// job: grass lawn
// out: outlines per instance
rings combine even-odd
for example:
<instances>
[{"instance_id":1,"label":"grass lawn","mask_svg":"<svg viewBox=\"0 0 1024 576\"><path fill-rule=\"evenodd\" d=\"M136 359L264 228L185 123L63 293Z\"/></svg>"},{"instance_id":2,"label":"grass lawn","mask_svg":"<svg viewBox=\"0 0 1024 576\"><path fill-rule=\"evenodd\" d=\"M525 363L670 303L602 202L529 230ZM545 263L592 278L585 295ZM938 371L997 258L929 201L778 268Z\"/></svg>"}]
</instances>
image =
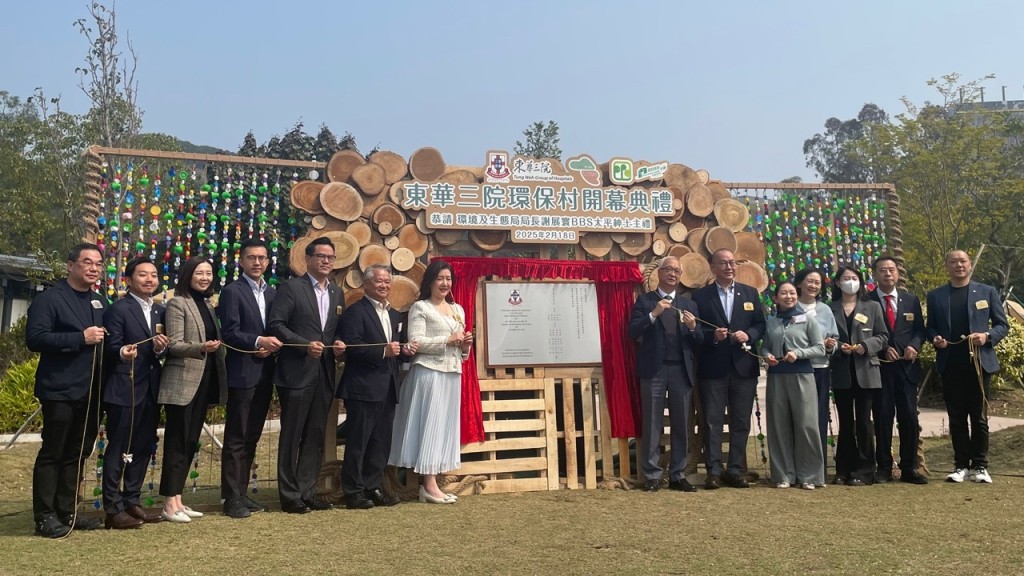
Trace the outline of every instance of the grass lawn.
<instances>
[{"instance_id":1,"label":"grass lawn","mask_svg":"<svg viewBox=\"0 0 1024 576\"><path fill-rule=\"evenodd\" d=\"M952 461L948 438L928 438L926 455L933 475L929 486L894 484L857 488L831 486L811 492L758 485L748 490L699 491L694 494L608 490L543 492L463 497L454 507L405 502L394 508L363 511L334 510L295 517L277 512L258 513L248 520L231 520L216 513L187 525L158 524L133 531L78 532L59 542L33 536L30 507L31 465L38 445L23 445L0 453L0 574L532 574L929 574L1016 575L1024 572L1024 427L997 432L992 438L993 485L954 485L941 482ZM202 490L185 501L216 503L218 490ZM260 489L259 500L276 505L273 486ZM217 473L200 467L208 483Z\"/></svg>"}]
</instances>

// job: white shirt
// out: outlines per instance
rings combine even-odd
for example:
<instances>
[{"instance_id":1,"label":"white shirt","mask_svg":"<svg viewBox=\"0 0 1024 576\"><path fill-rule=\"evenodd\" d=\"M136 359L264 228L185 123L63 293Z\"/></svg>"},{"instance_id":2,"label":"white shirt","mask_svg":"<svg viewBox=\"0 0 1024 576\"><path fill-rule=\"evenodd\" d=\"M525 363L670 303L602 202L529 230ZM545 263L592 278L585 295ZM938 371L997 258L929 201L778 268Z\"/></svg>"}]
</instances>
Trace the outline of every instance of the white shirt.
<instances>
[{"instance_id":1,"label":"white shirt","mask_svg":"<svg viewBox=\"0 0 1024 576\"><path fill-rule=\"evenodd\" d=\"M385 342L391 342L392 339L390 317L388 311L391 309L390 305L387 301L381 302L367 295L366 298L371 304L381 323L385 337Z\"/></svg>"},{"instance_id":2,"label":"white shirt","mask_svg":"<svg viewBox=\"0 0 1024 576\"><path fill-rule=\"evenodd\" d=\"M657 291L661 298L670 300L674 302L675 297L676 295L674 291L670 293L666 293L660 288L658 288ZM653 313L649 313L649 318L652 324L657 320L653 315Z\"/></svg>"},{"instance_id":3,"label":"white shirt","mask_svg":"<svg viewBox=\"0 0 1024 576\"><path fill-rule=\"evenodd\" d=\"M329 286L326 280L322 288L320 283L312 275L307 273L307 277L312 283L318 305L318 309L320 317L321 329L325 329L329 312L330 302Z\"/></svg>"},{"instance_id":4,"label":"white shirt","mask_svg":"<svg viewBox=\"0 0 1024 576\"><path fill-rule=\"evenodd\" d=\"M133 293L129 292L130 295L138 302L142 309L143 316L146 321L147 334L148 332L151 336L153 331L152 322L152 307L153 303L152 298L143 299Z\"/></svg>"},{"instance_id":5,"label":"white shirt","mask_svg":"<svg viewBox=\"0 0 1024 576\"><path fill-rule=\"evenodd\" d=\"M261 276L259 284L248 276L243 274L243 277L251 288L259 310L261 318L261 322L264 328L266 327L266 304L265 293L268 286ZM259 349L259 340L261 336L257 336L256 341L254 344L254 349Z\"/></svg>"},{"instance_id":6,"label":"white shirt","mask_svg":"<svg viewBox=\"0 0 1024 576\"><path fill-rule=\"evenodd\" d=\"M735 286L735 281L725 288L716 282L719 298L725 312L725 317L727 322L731 322L731 316L734 302Z\"/></svg>"}]
</instances>

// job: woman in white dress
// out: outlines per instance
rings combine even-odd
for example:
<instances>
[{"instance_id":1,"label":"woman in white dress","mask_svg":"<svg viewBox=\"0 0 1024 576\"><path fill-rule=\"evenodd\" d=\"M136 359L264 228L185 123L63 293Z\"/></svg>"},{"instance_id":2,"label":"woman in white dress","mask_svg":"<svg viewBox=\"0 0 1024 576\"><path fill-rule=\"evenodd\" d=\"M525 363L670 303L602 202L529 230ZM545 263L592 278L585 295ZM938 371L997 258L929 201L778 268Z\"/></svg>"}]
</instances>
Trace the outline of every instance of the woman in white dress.
<instances>
[{"instance_id":1,"label":"woman in white dress","mask_svg":"<svg viewBox=\"0 0 1024 576\"><path fill-rule=\"evenodd\" d=\"M411 368L402 386L394 425L392 446L388 463L398 467L411 468L424 478L419 491L420 502L453 504L458 498L442 491L437 484L436 475L460 468L460 411L462 363L468 358L473 336L466 328L464 309L452 300L451 288L455 279L449 264L442 260L435 260L425 269L419 299L411 306L408 317L408 340L418 344Z\"/></svg>"}]
</instances>

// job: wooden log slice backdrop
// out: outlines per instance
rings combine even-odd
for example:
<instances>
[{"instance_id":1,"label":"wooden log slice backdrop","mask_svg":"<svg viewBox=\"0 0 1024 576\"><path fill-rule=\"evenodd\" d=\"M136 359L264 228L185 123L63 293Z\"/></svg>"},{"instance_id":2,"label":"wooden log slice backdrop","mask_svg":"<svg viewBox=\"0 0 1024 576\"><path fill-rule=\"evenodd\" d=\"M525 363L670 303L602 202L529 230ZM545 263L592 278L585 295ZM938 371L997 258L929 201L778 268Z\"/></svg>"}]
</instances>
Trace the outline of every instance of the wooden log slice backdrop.
<instances>
[{"instance_id":1,"label":"wooden log slice backdrop","mask_svg":"<svg viewBox=\"0 0 1024 576\"><path fill-rule=\"evenodd\" d=\"M699 179L696 172L688 166L674 163L670 164L664 176L664 182L666 186L673 187L678 187L684 191L693 185L699 183Z\"/></svg>"},{"instance_id":2,"label":"wooden log slice backdrop","mask_svg":"<svg viewBox=\"0 0 1024 576\"><path fill-rule=\"evenodd\" d=\"M695 216L706 217L712 214L715 200L710 190L704 185L698 182L686 189L686 205L689 212Z\"/></svg>"},{"instance_id":3,"label":"wooden log slice backdrop","mask_svg":"<svg viewBox=\"0 0 1024 576\"><path fill-rule=\"evenodd\" d=\"M379 165L384 169L385 175L385 184L390 185L404 179L408 173L408 165L403 157L395 152L379 150L370 155L368 162Z\"/></svg>"},{"instance_id":4,"label":"wooden log slice backdrop","mask_svg":"<svg viewBox=\"0 0 1024 576\"><path fill-rule=\"evenodd\" d=\"M672 243L668 234L669 226L668 224L659 224L656 228L653 234L652 242L656 242L660 240L666 243L666 248L667 250L667 245Z\"/></svg>"},{"instance_id":5,"label":"wooden log slice backdrop","mask_svg":"<svg viewBox=\"0 0 1024 576\"><path fill-rule=\"evenodd\" d=\"M310 214L315 215L324 213L324 209L321 204L320 197L324 184L320 182L309 180L294 183L290 192L290 199L293 206L305 211Z\"/></svg>"},{"instance_id":6,"label":"wooden log slice backdrop","mask_svg":"<svg viewBox=\"0 0 1024 576\"><path fill-rule=\"evenodd\" d=\"M331 240L334 246L336 258L332 269L337 270L348 266L355 262L360 252L360 248L356 239L348 233L343 231L332 231L319 234L319 237L325 237Z\"/></svg>"},{"instance_id":7,"label":"wooden log slice backdrop","mask_svg":"<svg viewBox=\"0 0 1024 576\"><path fill-rule=\"evenodd\" d=\"M391 255L391 263L393 268L398 271L402 272L410 270L413 266L417 258L413 255L412 251L404 247L398 247Z\"/></svg>"},{"instance_id":8,"label":"wooden log slice backdrop","mask_svg":"<svg viewBox=\"0 0 1024 576\"><path fill-rule=\"evenodd\" d=\"M345 285L349 288L360 288L363 283L363 272L356 268L350 268L345 275Z\"/></svg>"},{"instance_id":9,"label":"wooden log slice backdrop","mask_svg":"<svg viewBox=\"0 0 1024 576\"><path fill-rule=\"evenodd\" d=\"M403 272L403 276L404 276L416 282L418 286L422 281L427 267L423 262L417 260L409 270Z\"/></svg>"},{"instance_id":10,"label":"wooden log slice backdrop","mask_svg":"<svg viewBox=\"0 0 1024 576\"><path fill-rule=\"evenodd\" d=\"M644 233L628 233L626 239L619 244L624 253L633 256L639 256L652 247L652 238L650 234Z\"/></svg>"},{"instance_id":11,"label":"wooden log slice backdrop","mask_svg":"<svg viewBox=\"0 0 1024 576\"><path fill-rule=\"evenodd\" d=\"M405 181L399 181L391 184L387 195L389 200L394 204L398 206L401 206L405 196L404 189Z\"/></svg>"},{"instance_id":12,"label":"wooden log slice backdrop","mask_svg":"<svg viewBox=\"0 0 1024 576\"><path fill-rule=\"evenodd\" d=\"M305 248L314 238L309 236L305 236L296 239L293 243L289 255L289 266L293 274L297 276L302 276L306 274L307 270L306 265Z\"/></svg>"},{"instance_id":13,"label":"wooden log slice backdrop","mask_svg":"<svg viewBox=\"0 0 1024 576\"><path fill-rule=\"evenodd\" d=\"M470 239L473 244L482 250L487 251L496 251L502 248L508 238L508 232L503 230L471 230L469 234Z\"/></svg>"},{"instance_id":14,"label":"wooden log slice backdrop","mask_svg":"<svg viewBox=\"0 0 1024 576\"><path fill-rule=\"evenodd\" d=\"M706 184L709 182L710 178L708 171L704 169L700 169L696 171L696 173L699 179L702 184Z\"/></svg>"},{"instance_id":15,"label":"wooden log slice backdrop","mask_svg":"<svg viewBox=\"0 0 1024 576\"><path fill-rule=\"evenodd\" d=\"M387 235L405 225L406 219L405 215L399 207L390 203L386 203L377 207L371 215L371 221L380 229L380 224L385 223L390 224L389 232L385 232L381 231L381 234Z\"/></svg>"},{"instance_id":16,"label":"wooden log slice backdrop","mask_svg":"<svg viewBox=\"0 0 1024 576\"><path fill-rule=\"evenodd\" d=\"M766 251L764 245L756 233L747 231L736 233L737 248L734 254L738 260L745 260L764 265L766 256Z\"/></svg>"},{"instance_id":17,"label":"wooden log slice backdrop","mask_svg":"<svg viewBox=\"0 0 1024 576\"><path fill-rule=\"evenodd\" d=\"M429 228L427 225L427 218L425 212L421 212L416 215L415 222L416 227L421 233L425 235L429 235L433 233L433 229Z\"/></svg>"},{"instance_id":18,"label":"wooden log slice backdrop","mask_svg":"<svg viewBox=\"0 0 1024 576\"><path fill-rule=\"evenodd\" d=\"M693 253L687 244L676 244L671 246L670 245L667 255L670 256L675 257L678 259L687 254Z\"/></svg>"},{"instance_id":19,"label":"wooden log slice backdrop","mask_svg":"<svg viewBox=\"0 0 1024 576\"><path fill-rule=\"evenodd\" d=\"M748 261L746 262L740 262L737 266L735 276L735 281L755 287L760 292L765 291L769 285L769 278L764 268L760 265Z\"/></svg>"},{"instance_id":20,"label":"wooden log slice backdrop","mask_svg":"<svg viewBox=\"0 0 1024 576\"><path fill-rule=\"evenodd\" d=\"M327 177L330 182L348 182L355 168L366 163L362 155L356 151L352 150L341 150L333 154L327 165Z\"/></svg>"},{"instance_id":21,"label":"wooden log slice backdrop","mask_svg":"<svg viewBox=\"0 0 1024 576\"><path fill-rule=\"evenodd\" d=\"M366 269L375 264L385 265L389 266L391 262L391 253L385 246L378 244L370 244L362 248L359 254L358 261L359 269L365 272Z\"/></svg>"},{"instance_id":22,"label":"wooden log slice backdrop","mask_svg":"<svg viewBox=\"0 0 1024 576\"><path fill-rule=\"evenodd\" d=\"M320 230L321 232L332 231L343 231L347 229L350 224L326 214L321 216L324 218L325 225Z\"/></svg>"},{"instance_id":23,"label":"wooden log slice backdrop","mask_svg":"<svg viewBox=\"0 0 1024 576\"><path fill-rule=\"evenodd\" d=\"M719 181L710 181L704 185L710 192L714 201L716 202L723 199L727 199L731 197L727 187Z\"/></svg>"},{"instance_id":24,"label":"wooden log slice backdrop","mask_svg":"<svg viewBox=\"0 0 1024 576\"><path fill-rule=\"evenodd\" d=\"M400 239L396 236L389 236L383 239L383 243L386 248L393 251L401 247Z\"/></svg>"},{"instance_id":25,"label":"wooden log slice backdrop","mask_svg":"<svg viewBox=\"0 0 1024 576\"><path fill-rule=\"evenodd\" d=\"M651 249L653 253L657 256L664 256L666 253L669 245L667 241L662 239L657 239L652 241L651 245Z\"/></svg>"},{"instance_id":26,"label":"wooden log slice backdrop","mask_svg":"<svg viewBox=\"0 0 1024 576\"><path fill-rule=\"evenodd\" d=\"M673 222L668 229L668 235L670 240L674 243L684 242L688 232L687 226L681 222Z\"/></svg>"},{"instance_id":27,"label":"wooden log slice backdrop","mask_svg":"<svg viewBox=\"0 0 1024 576\"><path fill-rule=\"evenodd\" d=\"M365 291L361 288L356 288L358 289L343 290L344 294L344 303L346 309L360 300L365 296ZM390 295L389 300L390 302Z\"/></svg>"},{"instance_id":28,"label":"wooden log slice backdrop","mask_svg":"<svg viewBox=\"0 0 1024 576\"><path fill-rule=\"evenodd\" d=\"M385 221L377 225L377 229L378 233L382 236L387 236L391 235L393 231L393 225L389 222Z\"/></svg>"},{"instance_id":29,"label":"wooden log slice backdrop","mask_svg":"<svg viewBox=\"0 0 1024 576\"><path fill-rule=\"evenodd\" d=\"M318 215L311 218L310 222L310 226L314 229L318 230L322 230L326 227L327 223L327 217L323 215Z\"/></svg>"},{"instance_id":30,"label":"wooden log slice backdrop","mask_svg":"<svg viewBox=\"0 0 1024 576\"><path fill-rule=\"evenodd\" d=\"M399 230L397 236L399 240L399 245L410 250L416 259L427 253L428 245L428 241L427 236L420 232L418 228L413 224L407 224Z\"/></svg>"},{"instance_id":31,"label":"wooden log slice backdrop","mask_svg":"<svg viewBox=\"0 0 1024 576\"><path fill-rule=\"evenodd\" d=\"M683 212L679 222L684 225L687 230L697 228L706 227L707 222L707 218L694 215L688 209Z\"/></svg>"},{"instance_id":32,"label":"wooden log slice backdrop","mask_svg":"<svg viewBox=\"0 0 1024 576\"><path fill-rule=\"evenodd\" d=\"M377 194L379 195L367 196L363 195L363 207L360 216L363 218L370 218L373 212L382 205L388 203L388 195L384 194Z\"/></svg>"},{"instance_id":33,"label":"wooden log slice backdrop","mask_svg":"<svg viewBox=\"0 0 1024 576\"><path fill-rule=\"evenodd\" d=\"M380 165L372 162L358 166L352 171L351 180L365 195L371 196L375 196L381 193L386 185L384 168Z\"/></svg>"},{"instance_id":34,"label":"wooden log slice backdrop","mask_svg":"<svg viewBox=\"0 0 1024 576\"><path fill-rule=\"evenodd\" d=\"M746 205L732 198L724 198L716 202L714 208L715 217L719 225L725 227L734 232L739 232L746 228L749 222L749 211Z\"/></svg>"},{"instance_id":35,"label":"wooden log slice backdrop","mask_svg":"<svg viewBox=\"0 0 1024 576\"><path fill-rule=\"evenodd\" d=\"M707 249L704 245L704 237L707 231L707 228L695 228L688 231L686 242L692 251L699 254L703 253Z\"/></svg>"},{"instance_id":36,"label":"wooden log slice backdrop","mask_svg":"<svg viewBox=\"0 0 1024 576\"><path fill-rule=\"evenodd\" d=\"M710 265L705 257L696 253L685 254L679 258L681 272L679 282L689 288L698 288L704 286L710 273Z\"/></svg>"},{"instance_id":37,"label":"wooden log slice backdrop","mask_svg":"<svg viewBox=\"0 0 1024 576\"><path fill-rule=\"evenodd\" d=\"M341 182L331 182L324 186L320 194L320 201L324 210L330 215L340 220L351 222L356 220L361 214L363 207L363 201L357 190L349 184Z\"/></svg>"},{"instance_id":38,"label":"wooden log slice backdrop","mask_svg":"<svg viewBox=\"0 0 1024 576\"><path fill-rule=\"evenodd\" d=\"M463 169L459 169L451 172L445 173L439 180L457 187L461 185L468 185L475 184L479 182L478 178L471 172Z\"/></svg>"},{"instance_id":39,"label":"wooden log slice backdrop","mask_svg":"<svg viewBox=\"0 0 1024 576\"><path fill-rule=\"evenodd\" d=\"M603 257L609 253L614 243L611 237L608 233L591 231L584 234L581 238L580 243L582 247L587 253L599 258Z\"/></svg>"},{"instance_id":40,"label":"wooden log slice backdrop","mask_svg":"<svg viewBox=\"0 0 1024 576\"><path fill-rule=\"evenodd\" d=\"M705 235L704 240L704 244L709 254L714 254L714 252L721 249L725 249L735 253L737 248L737 243L734 232L723 226L716 226L709 229Z\"/></svg>"},{"instance_id":41,"label":"wooden log slice backdrop","mask_svg":"<svg viewBox=\"0 0 1024 576\"><path fill-rule=\"evenodd\" d=\"M677 186L670 186L669 189L673 195L673 215L669 217L664 217L663 220L670 222L678 221L681 217L685 209L686 193L684 188Z\"/></svg>"},{"instance_id":42,"label":"wooden log slice backdrop","mask_svg":"<svg viewBox=\"0 0 1024 576\"><path fill-rule=\"evenodd\" d=\"M612 239L616 244L620 244L626 241L627 237L627 233L621 232L611 232L610 235Z\"/></svg>"},{"instance_id":43,"label":"wooden log slice backdrop","mask_svg":"<svg viewBox=\"0 0 1024 576\"><path fill-rule=\"evenodd\" d=\"M420 283L406 276L397 275L393 275L388 300L392 307L400 312L404 312L418 299L419 293Z\"/></svg>"},{"instance_id":44,"label":"wooden log slice backdrop","mask_svg":"<svg viewBox=\"0 0 1024 576\"><path fill-rule=\"evenodd\" d=\"M453 172L462 170L467 171L473 174L477 181L483 181L485 169L483 166L468 166L446 165L444 176ZM552 162L553 172L557 174L563 174L564 170L556 162Z\"/></svg>"},{"instance_id":45,"label":"wooden log slice backdrop","mask_svg":"<svg viewBox=\"0 0 1024 576\"><path fill-rule=\"evenodd\" d=\"M657 262L653 262L641 267L641 272L646 281L645 283L646 287L646 291L650 292L657 290L660 282L660 278L657 269Z\"/></svg>"},{"instance_id":46,"label":"wooden log slice backdrop","mask_svg":"<svg viewBox=\"0 0 1024 576\"><path fill-rule=\"evenodd\" d=\"M440 178L445 172L445 162L440 152L436 148L428 147L424 147L417 150L410 156L409 163L409 171L415 180L424 181L434 181Z\"/></svg>"},{"instance_id":47,"label":"wooden log slice backdrop","mask_svg":"<svg viewBox=\"0 0 1024 576\"><path fill-rule=\"evenodd\" d=\"M446 229L437 229L433 234L435 241L442 246L449 246L453 245L463 238L464 231L460 230Z\"/></svg>"},{"instance_id":48,"label":"wooden log slice backdrop","mask_svg":"<svg viewBox=\"0 0 1024 576\"><path fill-rule=\"evenodd\" d=\"M364 247L370 242L371 236L371 228L366 222L360 221L356 221L351 223L350 223L346 230L357 242L360 247Z\"/></svg>"}]
</instances>

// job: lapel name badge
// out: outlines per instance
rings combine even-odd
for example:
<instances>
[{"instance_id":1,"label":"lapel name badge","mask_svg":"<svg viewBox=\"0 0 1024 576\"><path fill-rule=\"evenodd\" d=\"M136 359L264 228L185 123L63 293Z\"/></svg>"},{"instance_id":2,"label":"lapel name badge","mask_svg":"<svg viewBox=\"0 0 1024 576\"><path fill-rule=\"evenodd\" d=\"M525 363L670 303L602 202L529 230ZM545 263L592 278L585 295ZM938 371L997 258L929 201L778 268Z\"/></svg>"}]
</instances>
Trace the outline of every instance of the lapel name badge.
<instances>
[{"instance_id":1,"label":"lapel name badge","mask_svg":"<svg viewBox=\"0 0 1024 576\"><path fill-rule=\"evenodd\" d=\"M102 305L100 301L93 299L95 300L91 300L91 305L93 309L102 309Z\"/></svg>"},{"instance_id":2,"label":"lapel name badge","mask_svg":"<svg viewBox=\"0 0 1024 576\"><path fill-rule=\"evenodd\" d=\"M744 302L743 305L743 310L746 311L753 311L754 309L754 304L751 302Z\"/></svg>"},{"instance_id":3,"label":"lapel name badge","mask_svg":"<svg viewBox=\"0 0 1024 576\"><path fill-rule=\"evenodd\" d=\"M862 313L857 313L854 318L856 322L863 323L867 323L868 318L867 317L867 316Z\"/></svg>"},{"instance_id":4,"label":"lapel name badge","mask_svg":"<svg viewBox=\"0 0 1024 576\"><path fill-rule=\"evenodd\" d=\"M908 321L914 321L914 313L905 313L904 316L905 320Z\"/></svg>"},{"instance_id":5,"label":"lapel name badge","mask_svg":"<svg viewBox=\"0 0 1024 576\"><path fill-rule=\"evenodd\" d=\"M989 307L988 304L987 300L978 300L975 305L978 310L986 309Z\"/></svg>"}]
</instances>

